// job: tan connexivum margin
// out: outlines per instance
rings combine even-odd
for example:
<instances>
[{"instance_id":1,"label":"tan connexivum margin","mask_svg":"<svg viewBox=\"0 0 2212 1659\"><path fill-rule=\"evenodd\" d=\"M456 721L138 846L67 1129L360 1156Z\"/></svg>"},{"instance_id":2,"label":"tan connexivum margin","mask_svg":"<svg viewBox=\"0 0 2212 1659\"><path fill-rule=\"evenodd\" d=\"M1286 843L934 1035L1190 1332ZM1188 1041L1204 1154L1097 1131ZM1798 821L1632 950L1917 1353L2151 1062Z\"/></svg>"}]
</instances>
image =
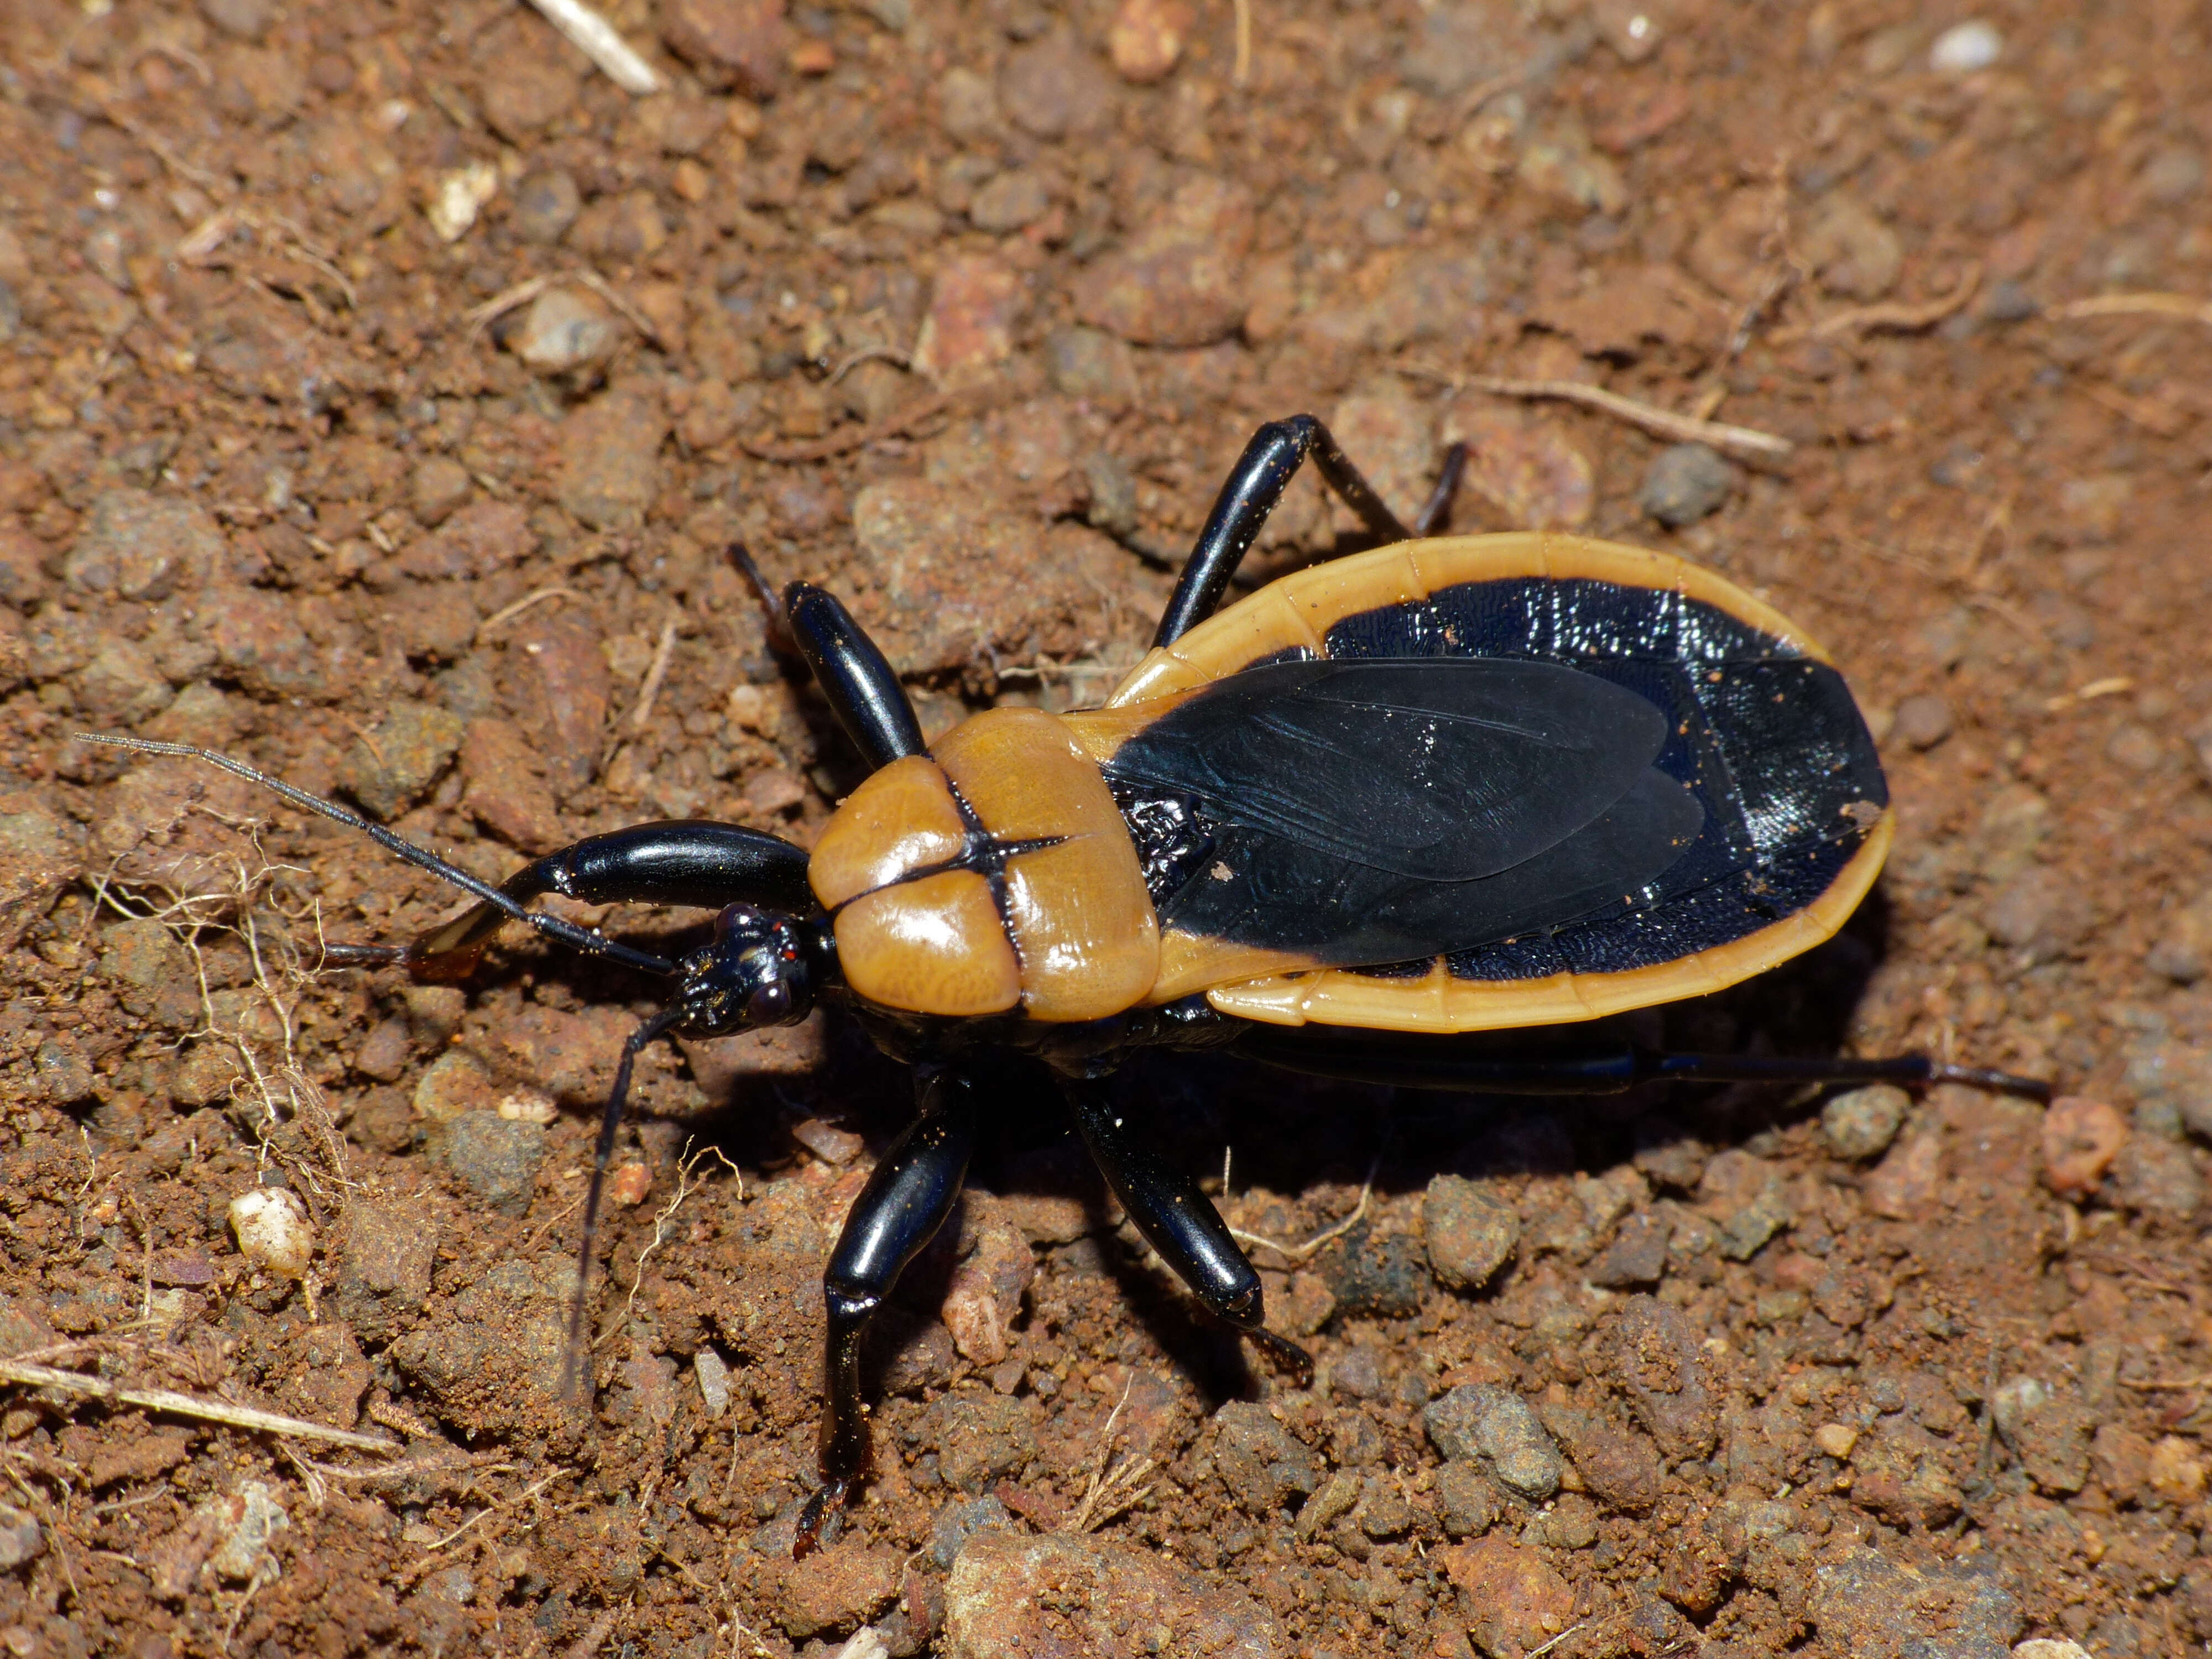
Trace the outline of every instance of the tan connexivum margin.
<instances>
[{"instance_id":1,"label":"tan connexivum margin","mask_svg":"<svg viewBox=\"0 0 2212 1659\"><path fill-rule=\"evenodd\" d=\"M1318 650L1328 629L1346 616L1425 599L1438 590L1469 582L1528 577L1599 580L1626 586L1671 590L1721 610L1814 661L1832 662L1826 652L1774 608L1711 572L1670 555L1594 539L1543 532L1410 541L1326 562L1285 577L1220 612L1168 647L1151 651L1106 702L1109 710L1187 690L1236 672L1261 658L1295 646Z\"/></svg>"},{"instance_id":2,"label":"tan connexivum margin","mask_svg":"<svg viewBox=\"0 0 2212 1659\"><path fill-rule=\"evenodd\" d=\"M1297 972L1299 957L1168 931L1161 938L1161 975L1147 1000L1166 1002L1202 989L1219 1011L1271 1024L1315 1023L1435 1033L1572 1023L1718 990L1778 965L1831 937L1861 902L1881 867L1894 830L1893 814L1885 812L1831 887L1810 906L1743 939L1682 959L1613 974L1556 975L1532 981L1469 981L1451 977L1441 959L1425 977L1387 981L1337 969ZM1817 642L1771 606L1711 572L1669 555L1579 537L1528 532L1408 542L1316 566L1280 580L1218 613L1168 648L1152 651L1099 710L1069 717L1079 744L1103 763L1126 738L1204 685L1291 646L1318 650L1328 629L1348 616L1417 600L1460 583L1518 578L1586 579L1674 592L1724 611L1812 661L1832 661Z\"/></svg>"}]
</instances>

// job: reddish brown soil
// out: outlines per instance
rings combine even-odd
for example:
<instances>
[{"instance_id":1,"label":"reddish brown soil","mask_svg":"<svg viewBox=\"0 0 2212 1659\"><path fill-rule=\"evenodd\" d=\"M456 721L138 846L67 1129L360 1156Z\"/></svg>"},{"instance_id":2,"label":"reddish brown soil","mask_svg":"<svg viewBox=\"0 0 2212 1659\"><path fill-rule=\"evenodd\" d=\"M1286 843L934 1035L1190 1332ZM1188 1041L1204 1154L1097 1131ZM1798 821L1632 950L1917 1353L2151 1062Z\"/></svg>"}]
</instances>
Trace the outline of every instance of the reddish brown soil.
<instances>
[{"instance_id":1,"label":"reddish brown soil","mask_svg":"<svg viewBox=\"0 0 2212 1659\"><path fill-rule=\"evenodd\" d=\"M1192 1570L1145 1589L1148 1620L1199 1594L1261 1652L1513 1654L1999 1653L2029 1635L2078 1638L2099 1657L2180 1653L2212 1630L2204 1566L2209 1274L2198 1231L2212 1079L2208 576L2207 22L2197 7L2002 7L1993 67L1932 70L1936 24L1903 3L1420 6L1255 0L1246 76L1226 5L769 5L767 0L624 0L609 14L676 90L634 99L508 3L10 4L0 26L0 1350L105 1381L377 1436L393 1455L12 1382L0 1404L0 1644L16 1657L377 1652L827 1655L866 1620L891 1653L946 1650L947 1505L994 1492L1018 1533L1070 1523L1102 1455L1155 1461L1094 1534ZM1937 1052L2058 1079L2065 1114L1950 1089L1917 1102L1880 1163L1832 1151L1816 1102L1739 1088L1546 1109L1296 1085L1200 1062L1148 1067L1177 1156L1226 1176L1234 1224L1286 1243L1364 1212L1304 1262L1259 1249L1279 1321L1312 1333L1322 1382L1296 1391L1197 1320L1032 1109L1009 1111L957 1229L914 1273L875 1420L882 1471L836 1549L794 1571L785 1547L812 1468L822 1259L864 1170L908 1112L902 1079L838 1023L649 1058L595 1267L592 1411L563 1403L558 1364L592 1106L653 987L510 934L459 988L313 966L316 939L396 940L453 912L449 890L209 769L73 744L88 726L216 744L368 807L488 878L575 835L663 815L714 814L809 839L858 772L822 707L781 679L723 543L843 591L905 670L932 728L989 702L1095 700L1139 652L1176 557L1254 425L1309 408L1409 507L1453 435L1480 447L1459 529L1562 523L1705 561L1795 617L1835 652L1884 738L1901 823L1888 877L1842 939L1766 981L1638 1021L1639 1036L1719 1048ZM1788 457L1730 463L1717 511L1669 531L1638 504L1662 441L1605 413L1479 392L1474 375L1574 380L1789 440ZM1506 1388L1534 1405L1565 1486L1532 1504L1483 1458L1442 1466L1422 1408L1462 1384ZM1437 1176L1466 1175L1518 1219L1518 1255L1480 1291L1440 1284ZM296 1194L313 1250L296 1282L241 1255L230 1206L258 1184ZM1256 562L1266 575L1331 544L1329 509L1302 483ZM1158 1630L1105 1618L1079 1651L1143 1652ZM448 242L427 211L475 182L490 196ZM676 914L622 921L647 944L696 936ZM1653 1278L1620 1267L1655 1227L1672 1242ZM479 310L538 276L569 279L550 299Z\"/></svg>"}]
</instances>

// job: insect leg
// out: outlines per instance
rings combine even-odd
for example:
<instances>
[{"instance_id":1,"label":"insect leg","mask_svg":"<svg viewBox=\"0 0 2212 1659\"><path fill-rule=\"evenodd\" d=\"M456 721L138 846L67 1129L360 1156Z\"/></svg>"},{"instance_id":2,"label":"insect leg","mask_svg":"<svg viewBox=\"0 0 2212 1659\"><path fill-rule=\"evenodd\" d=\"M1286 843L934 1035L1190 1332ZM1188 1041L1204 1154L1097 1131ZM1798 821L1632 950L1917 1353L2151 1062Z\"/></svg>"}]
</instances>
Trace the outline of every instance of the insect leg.
<instances>
[{"instance_id":1,"label":"insect leg","mask_svg":"<svg viewBox=\"0 0 2212 1659\"><path fill-rule=\"evenodd\" d=\"M846 732L873 769L900 757L927 752L917 718L896 673L881 652L835 595L805 582L793 582L784 591L785 616L800 655L805 659Z\"/></svg>"},{"instance_id":2,"label":"insect leg","mask_svg":"<svg viewBox=\"0 0 2212 1659\"><path fill-rule=\"evenodd\" d=\"M1239 563L1279 501L1301 463L1310 454L1328 485L1362 520L1381 544L1407 539L1412 532L1391 513L1318 419L1308 414L1261 426L1225 481L1163 615L1152 644L1166 646L1213 613Z\"/></svg>"},{"instance_id":3,"label":"insect leg","mask_svg":"<svg viewBox=\"0 0 2212 1659\"><path fill-rule=\"evenodd\" d=\"M519 903L548 892L590 903L641 902L714 908L742 902L784 914L807 915L817 908L806 881L805 852L772 835L712 820L656 822L588 837L532 862L500 884L502 894ZM465 969L511 913L486 901L404 946L402 959L436 969L453 963Z\"/></svg>"},{"instance_id":4,"label":"insect leg","mask_svg":"<svg viewBox=\"0 0 2212 1659\"><path fill-rule=\"evenodd\" d=\"M853 1205L823 1279L827 1311L826 1396L821 1448L823 1485L802 1509L793 1543L794 1559L811 1553L869 1463L869 1435L861 1395L860 1349L866 1328L912 1259L928 1243L947 1216L961 1188L974 1142L977 1110L972 1083L959 1073L940 1072L930 1075L918 1090L920 1115L886 1154Z\"/></svg>"},{"instance_id":5,"label":"insect leg","mask_svg":"<svg viewBox=\"0 0 2212 1659\"><path fill-rule=\"evenodd\" d=\"M1303 1385L1312 1376L1312 1360L1303 1348L1265 1329L1261 1281L1211 1202L1188 1173L1171 1164L1133 1133L1109 1083L1071 1081L1065 1086L1081 1134L1097 1166L1139 1231L1206 1308L1261 1348Z\"/></svg>"}]
</instances>

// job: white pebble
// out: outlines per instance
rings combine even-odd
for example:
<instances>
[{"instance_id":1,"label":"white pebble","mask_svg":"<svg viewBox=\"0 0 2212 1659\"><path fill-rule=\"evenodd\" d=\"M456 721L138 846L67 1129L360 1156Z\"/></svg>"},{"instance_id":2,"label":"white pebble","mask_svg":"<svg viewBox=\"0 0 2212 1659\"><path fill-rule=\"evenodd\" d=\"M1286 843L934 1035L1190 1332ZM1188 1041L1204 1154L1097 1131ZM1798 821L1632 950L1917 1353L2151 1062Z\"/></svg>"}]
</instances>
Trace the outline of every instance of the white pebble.
<instances>
[{"instance_id":1,"label":"white pebble","mask_svg":"<svg viewBox=\"0 0 2212 1659\"><path fill-rule=\"evenodd\" d=\"M2061 1638L2033 1638L2019 1644L2012 1650L2013 1659L2093 1659L2088 1651L2075 1641Z\"/></svg>"},{"instance_id":2,"label":"white pebble","mask_svg":"<svg viewBox=\"0 0 2212 1659\"><path fill-rule=\"evenodd\" d=\"M559 1115L558 1104L550 1095L534 1088L522 1087L506 1094L499 1100L496 1109L498 1115L504 1119L541 1125L550 1125Z\"/></svg>"},{"instance_id":3,"label":"white pebble","mask_svg":"<svg viewBox=\"0 0 2212 1659\"><path fill-rule=\"evenodd\" d=\"M1947 75L1966 75L1989 67L1996 62L2002 51L2002 38L1994 25L1979 19L1953 26L1936 39L1930 49L1929 62L1932 70Z\"/></svg>"},{"instance_id":4,"label":"white pebble","mask_svg":"<svg viewBox=\"0 0 2212 1659\"><path fill-rule=\"evenodd\" d=\"M440 176L435 193L424 210L435 234L445 242L456 242L472 228L483 206L496 194L499 178L497 168L488 161L477 161Z\"/></svg>"},{"instance_id":5,"label":"white pebble","mask_svg":"<svg viewBox=\"0 0 2212 1659\"><path fill-rule=\"evenodd\" d=\"M706 1411L710 1419L719 1420L728 1408L731 1396L729 1368L716 1352L702 1346L695 1355L695 1372Z\"/></svg>"},{"instance_id":6,"label":"white pebble","mask_svg":"<svg viewBox=\"0 0 2212 1659\"><path fill-rule=\"evenodd\" d=\"M235 1197L228 1206L228 1218L241 1254L254 1264L280 1276L295 1279L304 1276L312 1260L313 1247L312 1229L300 1199L288 1189L258 1187Z\"/></svg>"}]
</instances>

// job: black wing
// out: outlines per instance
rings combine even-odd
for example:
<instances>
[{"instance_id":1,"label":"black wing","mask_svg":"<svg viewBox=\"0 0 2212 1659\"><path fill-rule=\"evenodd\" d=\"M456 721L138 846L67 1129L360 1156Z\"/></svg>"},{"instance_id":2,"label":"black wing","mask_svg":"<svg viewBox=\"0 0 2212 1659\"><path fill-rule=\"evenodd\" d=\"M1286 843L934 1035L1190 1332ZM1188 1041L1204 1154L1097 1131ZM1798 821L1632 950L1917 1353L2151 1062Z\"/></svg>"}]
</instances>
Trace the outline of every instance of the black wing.
<instances>
[{"instance_id":1,"label":"black wing","mask_svg":"<svg viewBox=\"0 0 2212 1659\"><path fill-rule=\"evenodd\" d=\"M1571 668L1517 659L1431 658L1279 663L1243 672L1198 694L1125 742L1105 768L1109 780L1132 792L1156 791L1195 800L1215 822L1267 834L1357 866L1425 881L1459 884L1511 870L1593 824L1638 787L1667 740L1666 716L1637 693Z\"/></svg>"}]
</instances>

